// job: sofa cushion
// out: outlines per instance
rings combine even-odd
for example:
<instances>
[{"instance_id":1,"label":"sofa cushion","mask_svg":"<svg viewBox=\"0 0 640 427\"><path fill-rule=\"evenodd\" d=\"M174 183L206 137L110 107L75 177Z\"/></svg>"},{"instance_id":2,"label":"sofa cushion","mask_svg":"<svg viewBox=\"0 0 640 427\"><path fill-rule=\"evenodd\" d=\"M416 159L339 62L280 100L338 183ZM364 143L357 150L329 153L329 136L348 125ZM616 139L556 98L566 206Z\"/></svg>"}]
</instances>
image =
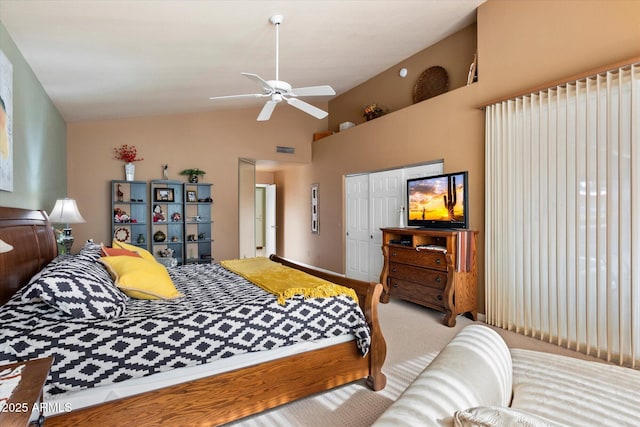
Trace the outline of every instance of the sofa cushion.
<instances>
[{"instance_id":1,"label":"sofa cushion","mask_svg":"<svg viewBox=\"0 0 640 427\"><path fill-rule=\"evenodd\" d=\"M375 426L452 426L455 411L476 406L508 406L511 400L512 388L512 371L511 356L508 348L498 333L485 325L468 325L459 332L380 418L376 421Z\"/></svg>"},{"instance_id":2,"label":"sofa cushion","mask_svg":"<svg viewBox=\"0 0 640 427\"><path fill-rule=\"evenodd\" d=\"M513 371L513 396L512 407L540 415L552 421L571 426L601 425L620 426L638 426L640 418L640 370L611 365L603 362L583 360L571 357L523 349L512 349Z\"/></svg>"},{"instance_id":3,"label":"sofa cushion","mask_svg":"<svg viewBox=\"0 0 640 427\"><path fill-rule=\"evenodd\" d=\"M507 407L495 406L482 406L456 411L454 415L454 427L511 427L515 426L526 427L563 427L564 425L558 424L539 416L526 411Z\"/></svg>"}]
</instances>

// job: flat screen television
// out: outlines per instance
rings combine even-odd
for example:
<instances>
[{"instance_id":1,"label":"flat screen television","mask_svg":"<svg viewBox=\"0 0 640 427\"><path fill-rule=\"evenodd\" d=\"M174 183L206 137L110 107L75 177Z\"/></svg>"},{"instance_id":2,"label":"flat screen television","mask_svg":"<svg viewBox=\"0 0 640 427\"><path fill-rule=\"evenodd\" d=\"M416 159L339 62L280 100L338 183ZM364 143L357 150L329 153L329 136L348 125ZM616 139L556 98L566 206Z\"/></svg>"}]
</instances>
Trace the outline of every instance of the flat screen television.
<instances>
[{"instance_id":1,"label":"flat screen television","mask_svg":"<svg viewBox=\"0 0 640 427\"><path fill-rule=\"evenodd\" d=\"M407 225L425 228L468 229L468 171L411 179L407 180Z\"/></svg>"}]
</instances>

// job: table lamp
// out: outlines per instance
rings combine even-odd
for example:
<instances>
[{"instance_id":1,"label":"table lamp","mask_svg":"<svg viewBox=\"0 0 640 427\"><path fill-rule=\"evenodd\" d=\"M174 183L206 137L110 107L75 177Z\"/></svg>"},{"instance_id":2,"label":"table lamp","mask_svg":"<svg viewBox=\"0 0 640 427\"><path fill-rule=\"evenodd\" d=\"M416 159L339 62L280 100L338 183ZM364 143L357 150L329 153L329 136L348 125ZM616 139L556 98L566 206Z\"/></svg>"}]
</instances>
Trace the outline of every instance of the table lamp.
<instances>
[{"instance_id":1,"label":"table lamp","mask_svg":"<svg viewBox=\"0 0 640 427\"><path fill-rule=\"evenodd\" d=\"M64 254L70 254L74 239L71 233L72 230L69 224L84 223L86 222L79 211L75 200L73 199L65 198L57 200L51 213L49 214L49 218L52 223L61 224L65 224L60 241L65 249Z\"/></svg>"}]
</instances>

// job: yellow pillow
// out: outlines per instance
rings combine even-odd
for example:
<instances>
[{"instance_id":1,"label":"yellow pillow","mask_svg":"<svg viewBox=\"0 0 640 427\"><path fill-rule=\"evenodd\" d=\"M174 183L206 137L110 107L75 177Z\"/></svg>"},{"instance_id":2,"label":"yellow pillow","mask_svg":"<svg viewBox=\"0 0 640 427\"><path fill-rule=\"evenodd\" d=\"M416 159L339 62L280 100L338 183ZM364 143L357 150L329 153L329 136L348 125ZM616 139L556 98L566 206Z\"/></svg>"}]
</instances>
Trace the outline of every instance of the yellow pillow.
<instances>
[{"instance_id":1,"label":"yellow pillow","mask_svg":"<svg viewBox=\"0 0 640 427\"><path fill-rule=\"evenodd\" d=\"M115 240L112 240L112 248L116 248L125 249L137 253L144 259L155 261L154 257L151 253L144 249L136 246Z\"/></svg>"},{"instance_id":2,"label":"yellow pillow","mask_svg":"<svg viewBox=\"0 0 640 427\"><path fill-rule=\"evenodd\" d=\"M131 298L142 299L174 299L182 296L175 287L165 267L155 261L153 261L143 258L127 256L110 256L100 258L101 262L105 265L114 279L116 286Z\"/></svg>"}]
</instances>

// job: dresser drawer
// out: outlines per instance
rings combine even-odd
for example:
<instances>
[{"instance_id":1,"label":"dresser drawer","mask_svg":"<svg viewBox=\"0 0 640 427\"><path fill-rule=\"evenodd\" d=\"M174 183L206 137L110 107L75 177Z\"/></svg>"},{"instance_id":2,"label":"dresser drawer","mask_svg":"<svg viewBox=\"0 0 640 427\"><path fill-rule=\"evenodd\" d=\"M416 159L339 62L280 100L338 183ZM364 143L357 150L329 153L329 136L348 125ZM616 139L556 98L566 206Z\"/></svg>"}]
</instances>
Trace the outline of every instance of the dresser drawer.
<instances>
[{"instance_id":1,"label":"dresser drawer","mask_svg":"<svg viewBox=\"0 0 640 427\"><path fill-rule=\"evenodd\" d=\"M435 251L417 251L412 248L389 247L389 262L392 262L425 267L446 271L447 268L445 256L443 253Z\"/></svg>"},{"instance_id":2,"label":"dresser drawer","mask_svg":"<svg viewBox=\"0 0 640 427\"><path fill-rule=\"evenodd\" d=\"M398 279L416 282L432 287L442 289L446 286L447 280L447 275L446 271L435 270L392 262L389 263L389 277L393 279Z\"/></svg>"},{"instance_id":3,"label":"dresser drawer","mask_svg":"<svg viewBox=\"0 0 640 427\"><path fill-rule=\"evenodd\" d=\"M423 305L438 309L444 309L444 300L443 289L439 289L421 285L414 282L412 282L395 278L389 278L390 294L401 298L407 300Z\"/></svg>"}]
</instances>

